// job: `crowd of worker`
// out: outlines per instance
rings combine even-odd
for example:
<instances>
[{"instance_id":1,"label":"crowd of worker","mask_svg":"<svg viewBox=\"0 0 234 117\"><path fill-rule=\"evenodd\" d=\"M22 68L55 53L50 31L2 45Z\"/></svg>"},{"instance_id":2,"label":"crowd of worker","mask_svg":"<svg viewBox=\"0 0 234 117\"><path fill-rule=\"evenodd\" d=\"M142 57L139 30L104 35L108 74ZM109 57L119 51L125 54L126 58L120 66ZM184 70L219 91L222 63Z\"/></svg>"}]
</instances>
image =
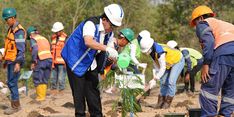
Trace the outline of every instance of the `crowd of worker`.
<instances>
[{"instance_id":1,"label":"crowd of worker","mask_svg":"<svg viewBox=\"0 0 234 117\"><path fill-rule=\"evenodd\" d=\"M63 91L65 88L66 75L67 75L72 93L74 104L76 117L85 117L86 103L87 102L89 112L91 117L103 117L99 86L99 79L105 79L107 72L111 70L111 67L116 67L116 63L120 54L127 54L130 58L128 69L134 70L134 74L140 74L139 67L145 68L146 66L139 60L142 53L148 56L152 59L153 67L153 77L149 82L149 89L153 89L160 80L160 91L156 108L166 109L170 107L176 93L176 83L181 74L185 84L184 91L188 93L195 93L195 78L197 73L201 70L201 80L202 82L199 96L201 109L201 117L220 115L230 117L234 110L234 26L230 23L214 18L215 14L208 6L199 6L193 10L191 20L191 26L196 28L196 34L201 45L202 53L194 49L187 47L180 47L176 41L171 40L164 44L159 42L151 36L150 32L146 30L140 31L136 38L132 28L122 28L115 37L113 30L122 25L124 14L123 8L117 4L111 4L105 7L102 15L88 18L80 23L69 36L64 31L64 25L60 22L55 22L51 30L53 33L51 37L51 44L45 37L41 35L36 27L30 26L27 30L21 25L17 19L17 14L15 8L7 8L3 9L2 16L8 26L9 26L5 40L4 48L0 50L0 57L4 62L4 66L7 70L7 84L10 91L11 108L4 111L4 114L10 115L21 110L20 99L18 89L18 80L20 75L20 71L25 62L26 39L30 40L31 62L31 70L33 70L33 81L36 91L36 102L40 102L45 100L49 81L51 82L50 92L52 95ZM221 102L219 111L217 110L218 106L218 95L221 90Z\"/></svg>"}]
</instances>

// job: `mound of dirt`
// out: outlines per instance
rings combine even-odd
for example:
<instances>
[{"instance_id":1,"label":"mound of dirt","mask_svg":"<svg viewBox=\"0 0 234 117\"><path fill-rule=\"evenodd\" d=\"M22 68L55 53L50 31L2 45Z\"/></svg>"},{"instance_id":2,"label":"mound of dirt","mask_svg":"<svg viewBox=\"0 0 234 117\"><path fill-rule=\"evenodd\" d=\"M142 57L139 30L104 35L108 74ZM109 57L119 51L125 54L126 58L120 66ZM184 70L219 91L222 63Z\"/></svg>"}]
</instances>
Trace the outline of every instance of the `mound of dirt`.
<instances>
[{"instance_id":1,"label":"mound of dirt","mask_svg":"<svg viewBox=\"0 0 234 117\"><path fill-rule=\"evenodd\" d=\"M188 108L189 106L195 104L191 101L189 100L185 100L182 102L178 102L175 107L184 107Z\"/></svg>"},{"instance_id":2,"label":"mound of dirt","mask_svg":"<svg viewBox=\"0 0 234 117\"><path fill-rule=\"evenodd\" d=\"M36 111L31 111L27 116L28 117L46 117L42 115L38 112Z\"/></svg>"},{"instance_id":3,"label":"mound of dirt","mask_svg":"<svg viewBox=\"0 0 234 117\"><path fill-rule=\"evenodd\" d=\"M66 103L62 105L62 107L69 108L74 108L74 104L70 102L66 102Z\"/></svg>"},{"instance_id":4,"label":"mound of dirt","mask_svg":"<svg viewBox=\"0 0 234 117\"><path fill-rule=\"evenodd\" d=\"M41 108L44 109L42 110L52 113L58 113L60 112L56 111L50 107Z\"/></svg>"},{"instance_id":5,"label":"mound of dirt","mask_svg":"<svg viewBox=\"0 0 234 117\"><path fill-rule=\"evenodd\" d=\"M117 111L113 111L111 110L107 112L106 115L112 117L118 117L118 115Z\"/></svg>"}]
</instances>

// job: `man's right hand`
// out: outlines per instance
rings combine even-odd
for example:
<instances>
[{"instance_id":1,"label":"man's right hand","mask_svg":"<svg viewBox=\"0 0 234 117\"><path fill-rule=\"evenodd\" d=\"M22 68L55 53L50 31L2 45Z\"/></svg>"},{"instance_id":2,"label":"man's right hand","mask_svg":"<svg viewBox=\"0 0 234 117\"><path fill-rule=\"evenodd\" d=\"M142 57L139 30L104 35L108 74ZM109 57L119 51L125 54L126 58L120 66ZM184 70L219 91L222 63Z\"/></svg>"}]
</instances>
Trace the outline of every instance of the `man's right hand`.
<instances>
[{"instance_id":1,"label":"man's right hand","mask_svg":"<svg viewBox=\"0 0 234 117\"><path fill-rule=\"evenodd\" d=\"M156 85L156 81L157 80L153 79L151 81L150 79L149 86L150 90L151 89L155 87Z\"/></svg>"},{"instance_id":2,"label":"man's right hand","mask_svg":"<svg viewBox=\"0 0 234 117\"><path fill-rule=\"evenodd\" d=\"M31 66L31 70L34 70L35 68L35 63L32 63Z\"/></svg>"},{"instance_id":3,"label":"man's right hand","mask_svg":"<svg viewBox=\"0 0 234 117\"><path fill-rule=\"evenodd\" d=\"M118 57L118 52L114 49L110 47L106 47L106 52L108 53L109 57L114 58L114 59Z\"/></svg>"},{"instance_id":4,"label":"man's right hand","mask_svg":"<svg viewBox=\"0 0 234 117\"><path fill-rule=\"evenodd\" d=\"M189 82L190 80L190 74L188 72L185 76L185 82Z\"/></svg>"}]
</instances>

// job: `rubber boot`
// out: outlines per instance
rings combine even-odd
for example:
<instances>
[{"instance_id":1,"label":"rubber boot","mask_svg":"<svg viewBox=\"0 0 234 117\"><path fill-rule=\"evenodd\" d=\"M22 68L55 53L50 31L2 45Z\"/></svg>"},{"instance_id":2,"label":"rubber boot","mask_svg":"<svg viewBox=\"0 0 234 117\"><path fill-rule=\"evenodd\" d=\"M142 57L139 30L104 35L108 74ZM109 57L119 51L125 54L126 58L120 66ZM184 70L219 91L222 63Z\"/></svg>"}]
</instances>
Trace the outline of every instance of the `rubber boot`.
<instances>
[{"instance_id":1,"label":"rubber boot","mask_svg":"<svg viewBox=\"0 0 234 117\"><path fill-rule=\"evenodd\" d=\"M41 84L37 86L36 89L36 95L37 93L36 101L44 101L46 96L47 86L46 84Z\"/></svg>"},{"instance_id":2,"label":"rubber boot","mask_svg":"<svg viewBox=\"0 0 234 117\"><path fill-rule=\"evenodd\" d=\"M13 114L21 110L20 103L20 101L18 100L14 101L11 101L11 108L9 108L3 112L5 113L3 114L9 115Z\"/></svg>"},{"instance_id":3,"label":"rubber boot","mask_svg":"<svg viewBox=\"0 0 234 117\"><path fill-rule=\"evenodd\" d=\"M166 98L166 96L164 96L158 95L158 102L156 106L154 107L157 109L163 108L162 107L164 102Z\"/></svg>"},{"instance_id":4,"label":"rubber boot","mask_svg":"<svg viewBox=\"0 0 234 117\"><path fill-rule=\"evenodd\" d=\"M164 102L163 107L162 105L162 109L168 109L170 106L172 102L173 98L174 97L167 96L165 101Z\"/></svg>"}]
</instances>

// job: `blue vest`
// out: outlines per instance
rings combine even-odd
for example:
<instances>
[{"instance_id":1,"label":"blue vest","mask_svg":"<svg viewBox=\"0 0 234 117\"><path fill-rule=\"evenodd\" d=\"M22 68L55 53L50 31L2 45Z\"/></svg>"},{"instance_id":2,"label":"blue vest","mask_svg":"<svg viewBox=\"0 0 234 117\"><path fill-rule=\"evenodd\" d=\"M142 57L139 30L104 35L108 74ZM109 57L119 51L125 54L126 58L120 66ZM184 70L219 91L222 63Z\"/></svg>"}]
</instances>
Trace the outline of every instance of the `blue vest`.
<instances>
[{"instance_id":1,"label":"blue vest","mask_svg":"<svg viewBox=\"0 0 234 117\"><path fill-rule=\"evenodd\" d=\"M163 47L157 43L155 42L154 42L153 46L152 50L153 49L150 55L153 59L153 60L157 60L160 56L160 55L164 53ZM157 55L158 58L156 58ZM156 55L155 56L155 54L156 54Z\"/></svg>"},{"instance_id":2,"label":"blue vest","mask_svg":"<svg viewBox=\"0 0 234 117\"><path fill-rule=\"evenodd\" d=\"M97 42L100 42L100 35L99 30L100 18L98 17L92 17L80 23L67 40L67 41L61 53L62 58L63 58L69 68L79 77L83 76L91 65L95 57L97 50L92 49L87 47L85 44L83 36L83 27L86 21L90 21L94 22L96 28L94 38ZM107 36L108 40L109 40L110 36Z\"/></svg>"}]
</instances>

